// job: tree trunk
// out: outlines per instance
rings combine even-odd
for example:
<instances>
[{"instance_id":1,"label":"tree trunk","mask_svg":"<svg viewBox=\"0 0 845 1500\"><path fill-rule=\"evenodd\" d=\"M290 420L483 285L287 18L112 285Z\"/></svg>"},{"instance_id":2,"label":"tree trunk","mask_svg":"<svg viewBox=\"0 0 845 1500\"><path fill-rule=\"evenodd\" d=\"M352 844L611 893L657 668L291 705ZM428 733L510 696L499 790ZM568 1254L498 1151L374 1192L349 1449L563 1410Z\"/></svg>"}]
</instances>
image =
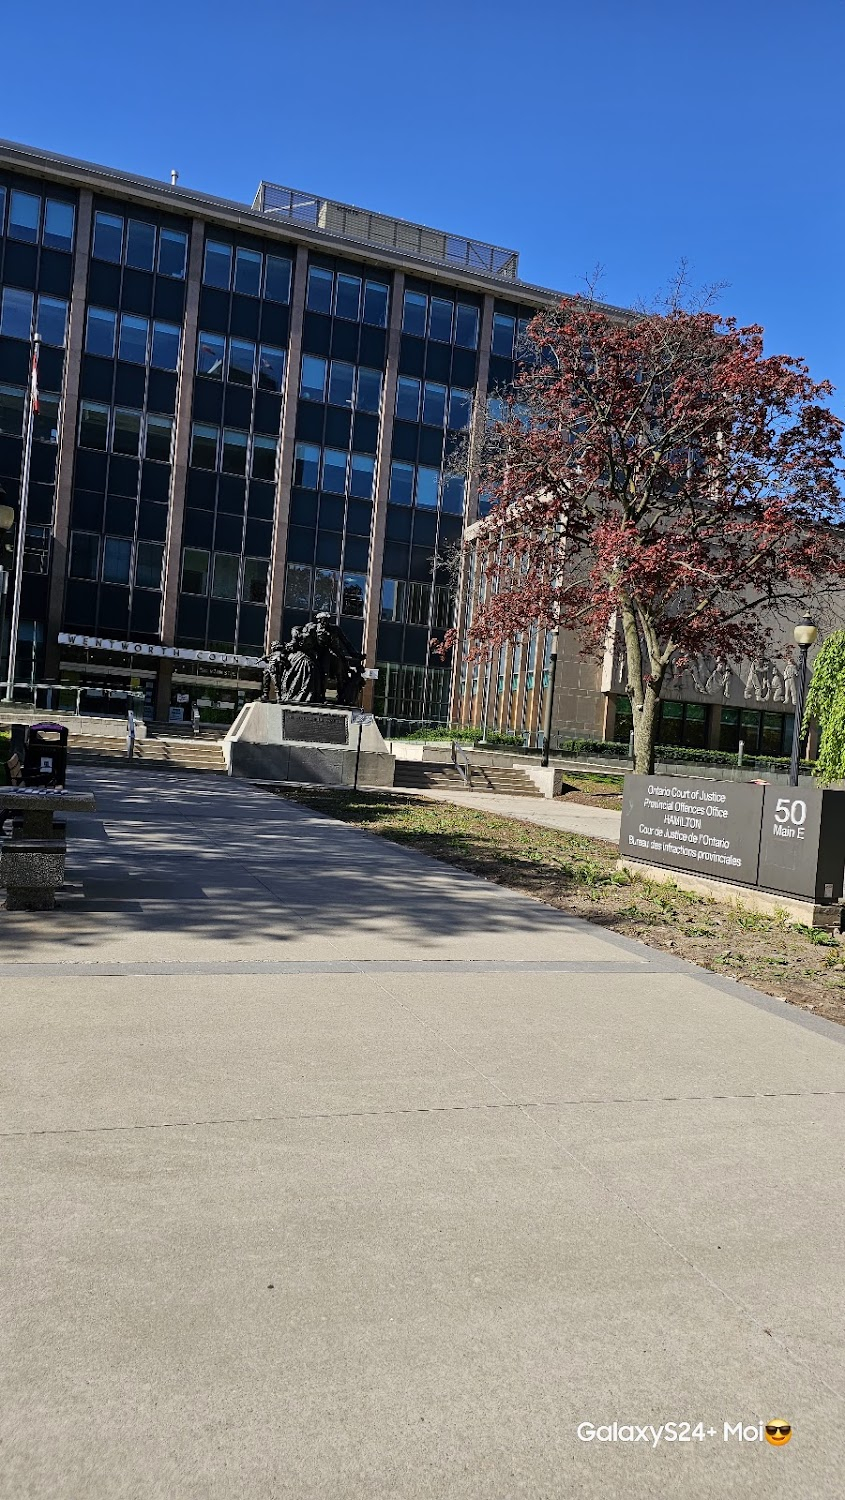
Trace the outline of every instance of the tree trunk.
<instances>
[{"instance_id":1,"label":"tree trunk","mask_svg":"<svg viewBox=\"0 0 845 1500\"><path fill-rule=\"evenodd\" d=\"M634 770L638 773L650 775L654 772L655 744L658 724L660 699L649 682L643 696L642 708L633 706L634 756Z\"/></svg>"}]
</instances>

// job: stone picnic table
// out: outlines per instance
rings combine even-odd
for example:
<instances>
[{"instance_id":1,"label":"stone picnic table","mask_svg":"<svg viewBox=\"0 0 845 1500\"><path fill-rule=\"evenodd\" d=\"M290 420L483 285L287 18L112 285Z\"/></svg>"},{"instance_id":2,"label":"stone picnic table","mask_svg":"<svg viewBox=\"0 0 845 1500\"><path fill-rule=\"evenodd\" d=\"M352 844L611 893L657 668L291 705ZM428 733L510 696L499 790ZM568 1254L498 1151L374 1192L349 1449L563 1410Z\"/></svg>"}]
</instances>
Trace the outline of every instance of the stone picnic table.
<instances>
[{"instance_id":1,"label":"stone picnic table","mask_svg":"<svg viewBox=\"0 0 845 1500\"><path fill-rule=\"evenodd\" d=\"M61 815L70 812L91 812L95 810L95 799L91 793L70 792L53 788L2 788L0 792L0 814L3 823L11 815L13 820L11 836L0 841L0 886L6 886L5 910L10 911L55 909L55 890L64 883L66 847L65 824Z\"/></svg>"}]
</instances>

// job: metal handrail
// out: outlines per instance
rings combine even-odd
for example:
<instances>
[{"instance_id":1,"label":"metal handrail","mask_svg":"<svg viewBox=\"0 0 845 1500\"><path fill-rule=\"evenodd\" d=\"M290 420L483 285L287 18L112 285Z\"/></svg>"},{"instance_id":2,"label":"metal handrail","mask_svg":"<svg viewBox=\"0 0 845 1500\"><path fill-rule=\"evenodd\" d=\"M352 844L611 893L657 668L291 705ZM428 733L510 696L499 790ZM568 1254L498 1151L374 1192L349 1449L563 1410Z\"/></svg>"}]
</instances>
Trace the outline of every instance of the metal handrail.
<instances>
[{"instance_id":1,"label":"metal handrail","mask_svg":"<svg viewBox=\"0 0 845 1500\"><path fill-rule=\"evenodd\" d=\"M451 759L453 767L457 769L467 790L471 790L472 782L472 766L463 748L458 742L453 740L451 744Z\"/></svg>"}]
</instances>

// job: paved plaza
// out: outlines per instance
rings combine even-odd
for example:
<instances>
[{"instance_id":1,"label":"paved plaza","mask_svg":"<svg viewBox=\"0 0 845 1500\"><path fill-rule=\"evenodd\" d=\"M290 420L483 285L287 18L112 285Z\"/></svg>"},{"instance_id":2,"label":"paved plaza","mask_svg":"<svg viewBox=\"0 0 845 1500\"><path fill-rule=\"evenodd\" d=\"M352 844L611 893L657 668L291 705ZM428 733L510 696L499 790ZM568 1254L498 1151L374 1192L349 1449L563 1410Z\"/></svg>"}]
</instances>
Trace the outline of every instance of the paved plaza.
<instances>
[{"instance_id":1,"label":"paved plaza","mask_svg":"<svg viewBox=\"0 0 845 1500\"><path fill-rule=\"evenodd\" d=\"M97 814L69 820L68 887L57 914L0 914L0 1065L4 1171L0 1180L0 1498L12 1500L507 1500L840 1497L845 1441L845 1375L842 1187L845 1033L819 1019L241 783L118 767L74 777L97 796ZM691 1442L581 1440L578 1425L686 1423L703 1425ZM771 1418L793 1423L794 1437L782 1451L747 1434Z\"/></svg>"}]
</instances>

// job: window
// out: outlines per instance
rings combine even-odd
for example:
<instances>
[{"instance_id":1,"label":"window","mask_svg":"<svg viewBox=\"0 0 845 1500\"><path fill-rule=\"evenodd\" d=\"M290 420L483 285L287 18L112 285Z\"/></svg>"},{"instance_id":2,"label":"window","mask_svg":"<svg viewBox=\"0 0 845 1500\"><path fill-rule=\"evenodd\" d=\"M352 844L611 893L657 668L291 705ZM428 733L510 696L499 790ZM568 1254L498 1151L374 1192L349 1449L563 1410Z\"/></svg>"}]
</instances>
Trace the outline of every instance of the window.
<instances>
[{"instance_id":1,"label":"window","mask_svg":"<svg viewBox=\"0 0 845 1500\"><path fill-rule=\"evenodd\" d=\"M105 451L108 446L110 411L108 406L88 400L83 400L80 405L80 431L79 442L82 447Z\"/></svg>"},{"instance_id":2,"label":"window","mask_svg":"<svg viewBox=\"0 0 845 1500\"><path fill-rule=\"evenodd\" d=\"M141 365L146 364L149 338L149 325L147 319L123 313L121 317L118 350L118 358L124 361Z\"/></svg>"},{"instance_id":3,"label":"window","mask_svg":"<svg viewBox=\"0 0 845 1500\"><path fill-rule=\"evenodd\" d=\"M213 470L217 468L217 451L219 432L218 428L213 425L194 422L192 430L191 465L198 468Z\"/></svg>"},{"instance_id":4,"label":"window","mask_svg":"<svg viewBox=\"0 0 845 1500\"><path fill-rule=\"evenodd\" d=\"M449 401L448 426L450 430L466 430L470 425L472 416L473 400L473 395L471 391L454 388L450 391Z\"/></svg>"},{"instance_id":5,"label":"window","mask_svg":"<svg viewBox=\"0 0 845 1500\"><path fill-rule=\"evenodd\" d=\"M49 198L46 202L42 243L47 247L70 251L73 245L74 219L75 213L73 204Z\"/></svg>"},{"instance_id":6,"label":"window","mask_svg":"<svg viewBox=\"0 0 845 1500\"><path fill-rule=\"evenodd\" d=\"M277 440L271 437L257 435L253 438L252 461L252 477L257 479L274 481L276 476Z\"/></svg>"},{"instance_id":7,"label":"window","mask_svg":"<svg viewBox=\"0 0 845 1500\"><path fill-rule=\"evenodd\" d=\"M360 277L339 273L336 278L335 301L335 313L337 317L356 321L360 316L360 308L362 284Z\"/></svg>"},{"instance_id":8,"label":"window","mask_svg":"<svg viewBox=\"0 0 845 1500\"><path fill-rule=\"evenodd\" d=\"M171 455L172 433L172 418L164 416L148 415L146 421L146 432L145 457L149 460L169 463Z\"/></svg>"},{"instance_id":9,"label":"window","mask_svg":"<svg viewBox=\"0 0 845 1500\"><path fill-rule=\"evenodd\" d=\"M346 573L343 577L341 597L341 615L359 618L363 616L366 590L366 576L362 575Z\"/></svg>"},{"instance_id":10,"label":"window","mask_svg":"<svg viewBox=\"0 0 845 1500\"><path fill-rule=\"evenodd\" d=\"M25 542L23 560L23 569L27 574L48 574L52 535L52 528L48 526L27 524L25 532Z\"/></svg>"},{"instance_id":11,"label":"window","mask_svg":"<svg viewBox=\"0 0 845 1500\"><path fill-rule=\"evenodd\" d=\"M458 303L456 310L455 337L454 341L457 346L475 350L478 343L479 313L477 308L464 304Z\"/></svg>"},{"instance_id":12,"label":"window","mask_svg":"<svg viewBox=\"0 0 845 1500\"><path fill-rule=\"evenodd\" d=\"M430 303L429 326L429 337L433 340L441 342L451 342L454 307L452 303L446 300L432 297Z\"/></svg>"},{"instance_id":13,"label":"window","mask_svg":"<svg viewBox=\"0 0 845 1500\"><path fill-rule=\"evenodd\" d=\"M457 515L463 514L465 494L465 478L460 475L445 475L442 487L441 507L444 512Z\"/></svg>"},{"instance_id":14,"label":"window","mask_svg":"<svg viewBox=\"0 0 845 1500\"><path fill-rule=\"evenodd\" d=\"M156 233L153 225L141 221L129 220L127 227L126 252L125 259L127 266L146 271L152 271L154 266Z\"/></svg>"},{"instance_id":15,"label":"window","mask_svg":"<svg viewBox=\"0 0 845 1500\"><path fill-rule=\"evenodd\" d=\"M316 490L319 482L320 450L318 446L300 442L296 444L295 453L294 476L294 485Z\"/></svg>"},{"instance_id":16,"label":"window","mask_svg":"<svg viewBox=\"0 0 845 1500\"><path fill-rule=\"evenodd\" d=\"M378 327L386 328L388 319L388 287L380 283L368 281L365 284L364 297L363 321L367 324Z\"/></svg>"},{"instance_id":17,"label":"window","mask_svg":"<svg viewBox=\"0 0 845 1500\"><path fill-rule=\"evenodd\" d=\"M435 629L446 629L453 623L453 598L448 587L438 586L433 589L433 606L429 619L430 626Z\"/></svg>"},{"instance_id":18,"label":"window","mask_svg":"<svg viewBox=\"0 0 845 1500\"><path fill-rule=\"evenodd\" d=\"M240 556L221 553L215 553L214 557L213 574L211 594L212 598L227 600L235 600L238 596L238 586L240 566Z\"/></svg>"},{"instance_id":19,"label":"window","mask_svg":"<svg viewBox=\"0 0 845 1500\"><path fill-rule=\"evenodd\" d=\"M438 503L439 481L439 470L420 466L417 470L416 495L416 502L417 506L428 508L436 508Z\"/></svg>"},{"instance_id":20,"label":"window","mask_svg":"<svg viewBox=\"0 0 845 1500\"><path fill-rule=\"evenodd\" d=\"M242 475L246 474L246 464L248 437L247 432L224 427L223 432L222 461L220 466L224 472Z\"/></svg>"},{"instance_id":21,"label":"window","mask_svg":"<svg viewBox=\"0 0 845 1500\"><path fill-rule=\"evenodd\" d=\"M382 371L361 367L358 372L357 391L357 408L362 411L376 413L380 411L382 382Z\"/></svg>"},{"instance_id":22,"label":"window","mask_svg":"<svg viewBox=\"0 0 845 1500\"><path fill-rule=\"evenodd\" d=\"M284 303L289 302L291 275L291 263L288 259L267 255L265 265L264 295L269 300Z\"/></svg>"},{"instance_id":23,"label":"window","mask_svg":"<svg viewBox=\"0 0 845 1500\"><path fill-rule=\"evenodd\" d=\"M254 378L256 353L256 345L250 341L231 338L229 344L228 379L230 383L252 386Z\"/></svg>"},{"instance_id":24,"label":"window","mask_svg":"<svg viewBox=\"0 0 845 1500\"><path fill-rule=\"evenodd\" d=\"M24 388L4 384L0 386L0 435L22 437L23 427L26 393Z\"/></svg>"},{"instance_id":25,"label":"window","mask_svg":"<svg viewBox=\"0 0 845 1500\"><path fill-rule=\"evenodd\" d=\"M446 387L426 381L424 388L423 403L423 415L422 419L424 423L442 428L445 421L447 392Z\"/></svg>"},{"instance_id":26,"label":"window","mask_svg":"<svg viewBox=\"0 0 845 1500\"><path fill-rule=\"evenodd\" d=\"M112 451L137 457L140 449L140 441L142 413L137 410L116 408L114 412L112 434Z\"/></svg>"},{"instance_id":27,"label":"window","mask_svg":"<svg viewBox=\"0 0 845 1500\"><path fill-rule=\"evenodd\" d=\"M127 585L130 580L132 553L132 543L129 539L106 536L103 542L103 554L101 575L103 582L116 584Z\"/></svg>"},{"instance_id":28,"label":"window","mask_svg":"<svg viewBox=\"0 0 845 1500\"><path fill-rule=\"evenodd\" d=\"M327 611L334 615L337 594L338 580L338 574L332 570L316 568L314 572L313 599L312 607L314 611Z\"/></svg>"},{"instance_id":29,"label":"window","mask_svg":"<svg viewBox=\"0 0 845 1500\"><path fill-rule=\"evenodd\" d=\"M197 349L197 374L218 380L222 379L225 364L226 340L224 336L216 333L200 332L198 336Z\"/></svg>"},{"instance_id":30,"label":"window","mask_svg":"<svg viewBox=\"0 0 845 1500\"><path fill-rule=\"evenodd\" d=\"M431 585L423 582L408 582L401 591L404 595L404 608L403 617L406 623L417 625L428 624L431 598Z\"/></svg>"},{"instance_id":31,"label":"window","mask_svg":"<svg viewBox=\"0 0 845 1500\"><path fill-rule=\"evenodd\" d=\"M355 375L355 367L351 364L333 360L330 367L329 388L328 400L330 404L349 408L353 407L353 399Z\"/></svg>"},{"instance_id":32,"label":"window","mask_svg":"<svg viewBox=\"0 0 845 1500\"><path fill-rule=\"evenodd\" d=\"M427 310L428 299L424 295L411 291L406 290L404 294L403 323L403 332L424 338L426 332Z\"/></svg>"},{"instance_id":33,"label":"window","mask_svg":"<svg viewBox=\"0 0 845 1500\"><path fill-rule=\"evenodd\" d=\"M157 321L153 323L151 356L151 367L168 371L177 371L179 362L181 331L178 326Z\"/></svg>"},{"instance_id":34,"label":"window","mask_svg":"<svg viewBox=\"0 0 845 1500\"><path fill-rule=\"evenodd\" d=\"M71 536L69 571L69 576L73 578L91 580L97 577L99 562L99 550L100 538L96 534L79 531L72 531Z\"/></svg>"},{"instance_id":35,"label":"window","mask_svg":"<svg viewBox=\"0 0 845 1500\"><path fill-rule=\"evenodd\" d=\"M402 586L401 581L384 578L382 581L380 619L394 621L400 619L399 610L399 590Z\"/></svg>"},{"instance_id":36,"label":"window","mask_svg":"<svg viewBox=\"0 0 845 1500\"><path fill-rule=\"evenodd\" d=\"M410 421L418 421L419 411L421 388L421 381L415 378L406 376L399 376L397 383L396 406L396 416L402 419Z\"/></svg>"},{"instance_id":37,"label":"window","mask_svg":"<svg viewBox=\"0 0 845 1500\"><path fill-rule=\"evenodd\" d=\"M234 290L239 293L255 297L260 296L262 263L261 253L238 247L235 258L235 267Z\"/></svg>"},{"instance_id":38,"label":"window","mask_svg":"<svg viewBox=\"0 0 845 1500\"><path fill-rule=\"evenodd\" d=\"M0 312L0 334L13 338L29 341L32 337L33 297L32 292L5 287L2 294L2 308Z\"/></svg>"},{"instance_id":39,"label":"window","mask_svg":"<svg viewBox=\"0 0 845 1500\"><path fill-rule=\"evenodd\" d=\"M346 451L326 448L323 455L322 480L322 487L326 492L344 494L346 485L347 456Z\"/></svg>"},{"instance_id":40,"label":"window","mask_svg":"<svg viewBox=\"0 0 845 1500\"><path fill-rule=\"evenodd\" d=\"M258 388L281 392L284 382L285 360L285 351L271 346L261 345L259 354L258 377Z\"/></svg>"},{"instance_id":41,"label":"window","mask_svg":"<svg viewBox=\"0 0 845 1500\"><path fill-rule=\"evenodd\" d=\"M40 392L39 396L38 411L33 413L33 435L35 440L54 444L58 444L59 424L59 414L60 400L59 396Z\"/></svg>"},{"instance_id":42,"label":"window","mask_svg":"<svg viewBox=\"0 0 845 1500\"><path fill-rule=\"evenodd\" d=\"M135 581L137 587L158 590L161 586L164 549L163 544L149 541L139 541L136 546Z\"/></svg>"},{"instance_id":43,"label":"window","mask_svg":"<svg viewBox=\"0 0 845 1500\"><path fill-rule=\"evenodd\" d=\"M68 305L65 300L41 295L38 300L37 323L37 330L45 344L63 348L65 341Z\"/></svg>"},{"instance_id":44,"label":"window","mask_svg":"<svg viewBox=\"0 0 845 1500\"><path fill-rule=\"evenodd\" d=\"M410 506L413 502L414 474L414 466L394 460L391 465L391 473L389 498L392 503Z\"/></svg>"},{"instance_id":45,"label":"window","mask_svg":"<svg viewBox=\"0 0 845 1500\"><path fill-rule=\"evenodd\" d=\"M232 246L207 240L205 249L204 266L204 283L210 286L222 288L228 290L230 286L232 266Z\"/></svg>"},{"instance_id":46,"label":"window","mask_svg":"<svg viewBox=\"0 0 845 1500\"><path fill-rule=\"evenodd\" d=\"M12 189L10 196L10 202L8 226L9 238L37 244L40 218L41 201L39 196Z\"/></svg>"},{"instance_id":47,"label":"window","mask_svg":"<svg viewBox=\"0 0 845 1500\"><path fill-rule=\"evenodd\" d=\"M350 496L367 499L372 497L375 467L375 460L372 456L353 452L351 456L349 490Z\"/></svg>"},{"instance_id":48,"label":"window","mask_svg":"<svg viewBox=\"0 0 845 1500\"><path fill-rule=\"evenodd\" d=\"M182 591L187 594L204 596L207 592L209 565L209 554L206 550L190 549L185 549L183 553L182 572Z\"/></svg>"},{"instance_id":49,"label":"window","mask_svg":"<svg viewBox=\"0 0 845 1500\"><path fill-rule=\"evenodd\" d=\"M305 354L302 359L300 386L300 397L305 400L320 402L324 400L326 380L327 364L325 359Z\"/></svg>"},{"instance_id":50,"label":"window","mask_svg":"<svg viewBox=\"0 0 845 1500\"><path fill-rule=\"evenodd\" d=\"M160 274L172 278L183 279L185 275L187 255L187 233L163 228L160 232L159 239L158 270Z\"/></svg>"},{"instance_id":51,"label":"window","mask_svg":"<svg viewBox=\"0 0 845 1500\"><path fill-rule=\"evenodd\" d=\"M515 320L512 316L494 313L491 347L493 354L509 358L513 357L515 326Z\"/></svg>"},{"instance_id":52,"label":"window","mask_svg":"<svg viewBox=\"0 0 845 1500\"><path fill-rule=\"evenodd\" d=\"M316 312L331 313L333 276L330 271L313 266L309 269L308 276L306 304L308 309Z\"/></svg>"},{"instance_id":53,"label":"window","mask_svg":"<svg viewBox=\"0 0 845 1500\"><path fill-rule=\"evenodd\" d=\"M310 567L297 564L288 564L286 571L285 605L290 608L305 610L310 609L311 595L312 571Z\"/></svg>"},{"instance_id":54,"label":"window","mask_svg":"<svg viewBox=\"0 0 845 1500\"><path fill-rule=\"evenodd\" d=\"M96 258L120 264L122 257L124 223L122 217L99 211L95 215L92 255Z\"/></svg>"},{"instance_id":55,"label":"window","mask_svg":"<svg viewBox=\"0 0 845 1500\"><path fill-rule=\"evenodd\" d=\"M87 316L86 349L88 353L107 358L114 357L117 314L109 310L89 307Z\"/></svg>"},{"instance_id":56,"label":"window","mask_svg":"<svg viewBox=\"0 0 845 1500\"><path fill-rule=\"evenodd\" d=\"M243 563L243 576L241 592L242 599L249 603L264 604L266 600L268 572L268 564L266 560L246 557Z\"/></svg>"}]
</instances>

